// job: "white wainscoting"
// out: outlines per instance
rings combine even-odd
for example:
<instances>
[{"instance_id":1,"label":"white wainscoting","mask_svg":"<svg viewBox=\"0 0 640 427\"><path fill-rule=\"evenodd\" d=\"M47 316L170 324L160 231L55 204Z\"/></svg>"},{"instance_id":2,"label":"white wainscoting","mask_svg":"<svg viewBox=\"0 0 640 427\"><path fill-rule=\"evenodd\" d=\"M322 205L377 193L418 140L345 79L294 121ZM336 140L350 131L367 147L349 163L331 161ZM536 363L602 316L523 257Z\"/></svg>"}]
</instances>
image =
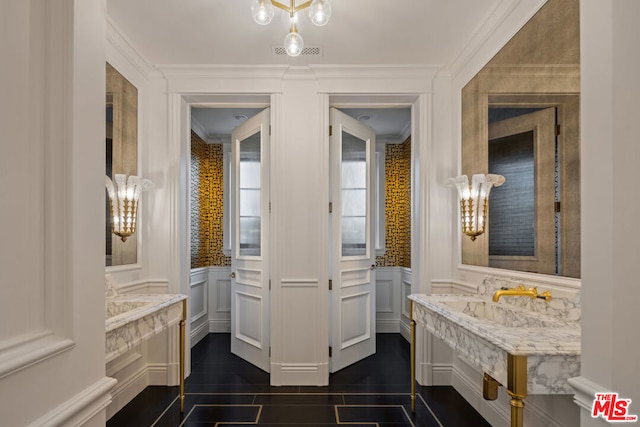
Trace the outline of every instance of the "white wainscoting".
<instances>
[{"instance_id":1,"label":"white wainscoting","mask_svg":"<svg viewBox=\"0 0 640 427\"><path fill-rule=\"evenodd\" d=\"M231 314L230 267L205 267L191 270L190 278L191 338L192 347L209 333L214 332L230 332ZM380 333L401 333L408 341L409 337L409 318L407 297L410 293L411 285L411 269L402 267L377 267L376 272L376 330Z\"/></svg>"},{"instance_id":2,"label":"white wainscoting","mask_svg":"<svg viewBox=\"0 0 640 427\"><path fill-rule=\"evenodd\" d=\"M191 338L191 347L195 345L209 333L214 332L231 332L231 304L230 279L231 267L205 267L191 270L190 277Z\"/></svg>"}]
</instances>

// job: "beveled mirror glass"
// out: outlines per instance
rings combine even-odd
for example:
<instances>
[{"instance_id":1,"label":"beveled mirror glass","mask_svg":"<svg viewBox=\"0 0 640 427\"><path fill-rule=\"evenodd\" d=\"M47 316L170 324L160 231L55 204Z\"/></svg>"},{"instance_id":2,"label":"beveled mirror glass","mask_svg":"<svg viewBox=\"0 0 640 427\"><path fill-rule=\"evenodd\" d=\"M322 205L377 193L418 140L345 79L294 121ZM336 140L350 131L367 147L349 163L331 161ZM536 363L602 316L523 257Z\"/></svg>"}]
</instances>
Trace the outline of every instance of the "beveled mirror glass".
<instances>
[{"instance_id":1,"label":"beveled mirror glass","mask_svg":"<svg viewBox=\"0 0 640 427\"><path fill-rule=\"evenodd\" d=\"M580 219L579 98L580 82L579 59L579 0L549 0L462 90L462 174L492 173L505 175L505 184L491 192L489 206L489 223L486 233L472 242L467 238L462 238L462 263L467 264L578 278L580 274Z\"/></svg>"},{"instance_id":2,"label":"beveled mirror glass","mask_svg":"<svg viewBox=\"0 0 640 427\"><path fill-rule=\"evenodd\" d=\"M137 175L137 140L138 118L138 97L137 88L132 84L108 63L106 63L106 173L113 181L115 174ZM137 233L135 233L124 242L117 236L112 233L111 215L108 195L105 188L105 206L106 218L105 231L106 235L105 262L106 267L137 263Z\"/></svg>"}]
</instances>

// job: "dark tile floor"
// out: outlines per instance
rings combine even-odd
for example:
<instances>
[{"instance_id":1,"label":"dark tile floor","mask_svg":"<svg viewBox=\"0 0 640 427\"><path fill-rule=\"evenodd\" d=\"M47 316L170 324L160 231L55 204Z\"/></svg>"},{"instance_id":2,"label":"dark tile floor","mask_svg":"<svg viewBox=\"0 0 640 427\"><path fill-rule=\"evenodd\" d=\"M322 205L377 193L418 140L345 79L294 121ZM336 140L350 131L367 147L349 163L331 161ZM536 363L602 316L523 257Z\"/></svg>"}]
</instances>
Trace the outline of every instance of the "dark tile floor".
<instances>
[{"instance_id":1,"label":"dark tile floor","mask_svg":"<svg viewBox=\"0 0 640 427\"><path fill-rule=\"evenodd\" d=\"M416 412L411 414L410 395L409 344L398 334L377 334L377 354L331 375L329 387L270 387L268 374L230 353L230 334L210 334L192 349L192 372L185 385L185 412L181 415L179 409L178 388L153 386L147 388L108 421L107 427L186 426L223 426L230 427L252 425L276 427L323 427L345 425L353 427L474 427L491 426L451 387L418 387L419 395L416 402Z\"/></svg>"}]
</instances>

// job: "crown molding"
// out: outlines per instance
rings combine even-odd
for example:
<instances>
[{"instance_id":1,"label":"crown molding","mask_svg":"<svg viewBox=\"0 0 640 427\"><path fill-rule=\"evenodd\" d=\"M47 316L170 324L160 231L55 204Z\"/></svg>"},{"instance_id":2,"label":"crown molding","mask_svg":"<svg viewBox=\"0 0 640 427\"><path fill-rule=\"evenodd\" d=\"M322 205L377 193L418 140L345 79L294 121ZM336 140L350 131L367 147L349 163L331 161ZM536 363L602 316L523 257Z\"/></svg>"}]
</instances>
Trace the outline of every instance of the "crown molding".
<instances>
[{"instance_id":1,"label":"crown molding","mask_svg":"<svg viewBox=\"0 0 640 427\"><path fill-rule=\"evenodd\" d=\"M109 49L113 49L122 56L141 74L143 78L148 80L151 77L158 74L156 68L136 49L132 43L110 17L107 17L107 30L106 34L107 46L107 60L110 61L114 55Z\"/></svg>"},{"instance_id":2,"label":"crown molding","mask_svg":"<svg viewBox=\"0 0 640 427\"><path fill-rule=\"evenodd\" d=\"M358 65L338 65L312 64L308 67L315 75L317 79L366 79L370 78L381 79L395 79L399 78L412 79L430 80L442 69L442 65L392 65L380 64Z\"/></svg>"},{"instance_id":3,"label":"crown molding","mask_svg":"<svg viewBox=\"0 0 640 427\"><path fill-rule=\"evenodd\" d=\"M480 23L456 58L445 68L444 73L451 76L455 80L460 79L465 83L483 67L531 18L548 0L501 0L487 16L485 20Z\"/></svg>"},{"instance_id":4,"label":"crown molding","mask_svg":"<svg viewBox=\"0 0 640 427\"><path fill-rule=\"evenodd\" d=\"M291 67L288 65L235 65L231 64L219 65L185 64L163 64L155 66L168 80L175 79L184 79L188 80L197 79L250 79L265 78L282 80L286 71Z\"/></svg>"}]
</instances>

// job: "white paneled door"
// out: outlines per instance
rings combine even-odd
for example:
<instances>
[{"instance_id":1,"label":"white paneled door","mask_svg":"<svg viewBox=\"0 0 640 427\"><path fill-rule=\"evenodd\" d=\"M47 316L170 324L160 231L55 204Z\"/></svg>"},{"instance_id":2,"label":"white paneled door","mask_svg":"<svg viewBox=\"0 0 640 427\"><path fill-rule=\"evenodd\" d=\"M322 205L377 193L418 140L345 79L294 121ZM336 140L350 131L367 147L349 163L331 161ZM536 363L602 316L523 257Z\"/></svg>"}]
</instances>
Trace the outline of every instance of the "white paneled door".
<instances>
[{"instance_id":1,"label":"white paneled door","mask_svg":"<svg viewBox=\"0 0 640 427\"><path fill-rule=\"evenodd\" d=\"M232 246L231 302L231 352L269 373L270 361L269 353L270 339L269 323L270 313L269 278L269 202L270 198L269 183L269 109L267 108L244 123L232 132L231 190Z\"/></svg>"},{"instance_id":2,"label":"white paneled door","mask_svg":"<svg viewBox=\"0 0 640 427\"><path fill-rule=\"evenodd\" d=\"M374 224L375 188L374 184L375 136L373 130L360 122L336 109L330 108L331 131L330 142L331 235L330 277L332 285L330 294L331 344L330 372L335 372L375 353L376 348L375 323L375 243Z\"/></svg>"}]
</instances>

